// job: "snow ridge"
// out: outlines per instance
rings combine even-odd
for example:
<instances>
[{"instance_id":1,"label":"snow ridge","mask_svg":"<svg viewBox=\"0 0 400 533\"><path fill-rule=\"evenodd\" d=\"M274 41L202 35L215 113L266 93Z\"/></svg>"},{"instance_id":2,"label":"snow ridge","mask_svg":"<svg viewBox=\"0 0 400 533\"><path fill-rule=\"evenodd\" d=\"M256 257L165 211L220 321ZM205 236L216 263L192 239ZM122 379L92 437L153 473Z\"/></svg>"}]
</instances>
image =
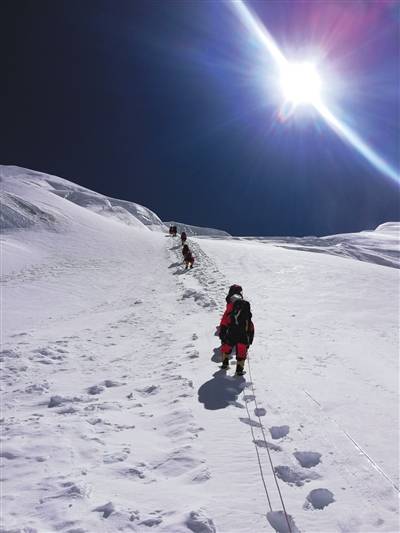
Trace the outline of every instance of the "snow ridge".
<instances>
[{"instance_id":1,"label":"snow ridge","mask_svg":"<svg viewBox=\"0 0 400 533\"><path fill-rule=\"evenodd\" d=\"M0 229L5 230L24 228L35 225L57 225L60 210L65 211L63 204L52 202L49 193L55 194L61 198L104 217L108 217L114 220L129 226L142 227L158 231L165 231L165 226L156 214L147 208L135 203L116 199L105 196L58 177L25 169L0 165L0 178L2 185L2 189L6 189L10 192L3 192L1 197L2 213L0 217ZM14 191L31 196L33 190L37 193L33 195L36 201L33 205L12 192ZM45 207L50 205L57 209L48 211Z\"/></svg>"},{"instance_id":2,"label":"snow ridge","mask_svg":"<svg viewBox=\"0 0 400 533\"><path fill-rule=\"evenodd\" d=\"M289 250L328 254L338 257L349 258L394 268L400 268L400 222L389 222L379 226L373 231L365 231L358 233L353 233L321 237L316 237L312 236L308 237L257 237L249 238L239 237L240 240L256 240L260 242L271 243Z\"/></svg>"}]
</instances>

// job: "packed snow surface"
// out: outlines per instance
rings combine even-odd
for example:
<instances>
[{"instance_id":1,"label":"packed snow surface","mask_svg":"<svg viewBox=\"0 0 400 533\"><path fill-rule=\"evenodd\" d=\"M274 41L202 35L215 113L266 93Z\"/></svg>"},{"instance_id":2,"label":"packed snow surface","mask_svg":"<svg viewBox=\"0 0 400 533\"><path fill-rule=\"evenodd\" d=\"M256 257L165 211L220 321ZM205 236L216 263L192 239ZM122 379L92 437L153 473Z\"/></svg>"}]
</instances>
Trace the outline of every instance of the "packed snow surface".
<instances>
[{"instance_id":1,"label":"packed snow surface","mask_svg":"<svg viewBox=\"0 0 400 533\"><path fill-rule=\"evenodd\" d=\"M17 168L2 167L2 427L1 456L2 508L0 529L4 532L114 532L119 531L180 533L399 532L399 395L398 372L399 270L395 266L399 224L387 224L374 231L339 238L368 251L360 261L344 247L318 254L320 243L299 246L297 239L189 238L196 262L193 270L183 271L179 238L172 238L154 213L136 204L110 199L59 178ZM233 377L234 359L228 372L221 371L217 329L228 286L239 282L251 303L256 331L244 377ZM326 238L328 249L338 237ZM385 255L386 263L374 260Z\"/></svg>"}]
</instances>

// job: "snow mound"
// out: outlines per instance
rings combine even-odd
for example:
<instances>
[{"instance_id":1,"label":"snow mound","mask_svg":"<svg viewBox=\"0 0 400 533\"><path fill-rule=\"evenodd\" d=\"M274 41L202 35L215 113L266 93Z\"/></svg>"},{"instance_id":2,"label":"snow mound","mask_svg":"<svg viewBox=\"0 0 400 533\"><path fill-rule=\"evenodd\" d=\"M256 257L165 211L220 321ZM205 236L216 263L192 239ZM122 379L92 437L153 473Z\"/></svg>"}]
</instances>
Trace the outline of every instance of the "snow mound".
<instances>
[{"instance_id":1,"label":"snow mound","mask_svg":"<svg viewBox=\"0 0 400 533\"><path fill-rule=\"evenodd\" d=\"M200 227L198 226L190 225L174 221L170 221L168 222L164 222L165 226L176 225L179 234L184 230L188 236L198 236L219 237L230 237L231 235L225 231L217 229Z\"/></svg>"},{"instance_id":2,"label":"snow mound","mask_svg":"<svg viewBox=\"0 0 400 533\"><path fill-rule=\"evenodd\" d=\"M111 198L82 187L62 178L18 167L0 165L0 179L2 186L2 213L0 221L1 229L6 230L19 229L37 225L56 226L62 217L62 213L68 211L69 207L51 200L49 193L99 215L127 225L159 231L166 231L165 226L156 214L147 208L135 203Z\"/></svg>"},{"instance_id":3,"label":"snow mound","mask_svg":"<svg viewBox=\"0 0 400 533\"><path fill-rule=\"evenodd\" d=\"M384 232L387 234L391 234L398 237L396 238L399 239L400 227L400 222L388 222L380 225L374 230L377 231Z\"/></svg>"}]
</instances>

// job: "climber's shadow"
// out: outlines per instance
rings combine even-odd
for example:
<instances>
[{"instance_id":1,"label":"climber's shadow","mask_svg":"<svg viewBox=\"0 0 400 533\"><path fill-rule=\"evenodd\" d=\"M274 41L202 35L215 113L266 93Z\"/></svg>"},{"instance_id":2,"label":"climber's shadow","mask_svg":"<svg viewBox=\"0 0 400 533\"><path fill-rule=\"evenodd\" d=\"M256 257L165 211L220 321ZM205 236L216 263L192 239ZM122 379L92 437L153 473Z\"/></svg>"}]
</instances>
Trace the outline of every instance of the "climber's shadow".
<instances>
[{"instance_id":1,"label":"climber's shadow","mask_svg":"<svg viewBox=\"0 0 400 533\"><path fill-rule=\"evenodd\" d=\"M246 382L243 377L232 377L227 375L225 371L219 370L214 374L212 379L203 384L198 391L198 396L199 402L204 404L205 409L214 410L223 409L236 402L238 397L245 388Z\"/></svg>"}]
</instances>

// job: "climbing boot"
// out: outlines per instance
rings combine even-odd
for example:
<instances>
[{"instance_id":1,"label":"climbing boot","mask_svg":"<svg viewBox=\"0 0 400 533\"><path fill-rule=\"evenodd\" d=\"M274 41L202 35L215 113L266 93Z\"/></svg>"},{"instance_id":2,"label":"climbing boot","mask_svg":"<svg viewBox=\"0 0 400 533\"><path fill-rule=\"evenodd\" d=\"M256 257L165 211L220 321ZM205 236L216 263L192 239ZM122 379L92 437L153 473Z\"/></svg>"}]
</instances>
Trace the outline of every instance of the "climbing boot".
<instances>
[{"instance_id":1,"label":"climbing boot","mask_svg":"<svg viewBox=\"0 0 400 533\"><path fill-rule=\"evenodd\" d=\"M237 361L236 371L236 375L241 376L244 374L244 361Z\"/></svg>"},{"instance_id":2,"label":"climbing boot","mask_svg":"<svg viewBox=\"0 0 400 533\"><path fill-rule=\"evenodd\" d=\"M229 358L225 357L227 358L224 358L221 366L222 367L220 368L225 370L229 368Z\"/></svg>"}]
</instances>

